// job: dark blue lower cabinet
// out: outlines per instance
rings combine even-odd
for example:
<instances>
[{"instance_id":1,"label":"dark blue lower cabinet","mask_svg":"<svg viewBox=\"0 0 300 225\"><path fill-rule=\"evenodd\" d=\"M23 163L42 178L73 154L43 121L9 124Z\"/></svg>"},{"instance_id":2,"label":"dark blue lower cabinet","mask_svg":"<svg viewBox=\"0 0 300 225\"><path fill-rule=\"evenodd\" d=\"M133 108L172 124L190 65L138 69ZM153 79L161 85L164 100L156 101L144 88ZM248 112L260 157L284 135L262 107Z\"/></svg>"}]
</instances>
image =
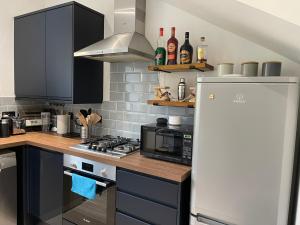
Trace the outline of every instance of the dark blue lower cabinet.
<instances>
[{"instance_id":1,"label":"dark blue lower cabinet","mask_svg":"<svg viewBox=\"0 0 300 225\"><path fill-rule=\"evenodd\" d=\"M174 182L143 174L122 169L118 169L117 174L117 199L116 203L117 207L116 221L116 225L189 225L190 184L190 178L181 183Z\"/></svg>"},{"instance_id":2,"label":"dark blue lower cabinet","mask_svg":"<svg viewBox=\"0 0 300 225\"><path fill-rule=\"evenodd\" d=\"M23 161L25 170L22 175L25 176L23 188L24 188L23 194L24 202L24 221L23 225L62 225L63 189L63 155L59 153L47 151L39 148L29 146L26 147Z\"/></svg>"},{"instance_id":3,"label":"dark blue lower cabinet","mask_svg":"<svg viewBox=\"0 0 300 225\"><path fill-rule=\"evenodd\" d=\"M176 209L147 200L121 192L117 192L117 206L118 210L127 214L134 216L135 218L139 218L149 222L152 224L171 225L177 225L177 209Z\"/></svg>"},{"instance_id":4,"label":"dark blue lower cabinet","mask_svg":"<svg viewBox=\"0 0 300 225\"><path fill-rule=\"evenodd\" d=\"M116 214L116 225L151 225L148 223L146 223L134 218L122 213L118 212Z\"/></svg>"}]
</instances>

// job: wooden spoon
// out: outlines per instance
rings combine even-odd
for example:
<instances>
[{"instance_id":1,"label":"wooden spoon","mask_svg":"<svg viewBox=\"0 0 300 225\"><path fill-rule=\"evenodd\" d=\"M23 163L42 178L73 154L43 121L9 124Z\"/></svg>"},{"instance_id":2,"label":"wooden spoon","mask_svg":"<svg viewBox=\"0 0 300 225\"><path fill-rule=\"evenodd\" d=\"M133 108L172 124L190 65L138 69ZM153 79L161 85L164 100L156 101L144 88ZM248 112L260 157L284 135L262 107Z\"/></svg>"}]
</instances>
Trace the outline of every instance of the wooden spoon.
<instances>
[{"instance_id":1,"label":"wooden spoon","mask_svg":"<svg viewBox=\"0 0 300 225\"><path fill-rule=\"evenodd\" d=\"M98 123L102 120L102 117L96 113L91 113L90 117L91 123L92 124L94 125Z\"/></svg>"},{"instance_id":2,"label":"wooden spoon","mask_svg":"<svg viewBox=\"0 0 300 225\"><path fill-rule=\"evenodd\" d=\"M88 127L86 118L85 118L81 112L78 112L76 115L76 117L78 117L80 121L80 122L84 127Z\"/></svg>"}]
</instances>

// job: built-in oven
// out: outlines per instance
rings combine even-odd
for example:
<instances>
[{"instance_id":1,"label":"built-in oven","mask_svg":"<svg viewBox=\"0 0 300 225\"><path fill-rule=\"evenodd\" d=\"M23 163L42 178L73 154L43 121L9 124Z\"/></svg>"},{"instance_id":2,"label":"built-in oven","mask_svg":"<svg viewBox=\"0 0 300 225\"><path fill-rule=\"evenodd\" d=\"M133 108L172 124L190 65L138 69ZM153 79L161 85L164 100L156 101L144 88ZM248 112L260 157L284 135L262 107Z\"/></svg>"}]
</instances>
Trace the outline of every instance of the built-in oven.
<instances>
[{"instance_id":1,"label":"built-in oven","mask_svg":"<svg viewBox=\"0 0 300 225\"><path fill-rule=\"evenodd\" d=\"M64 155L64 170L63 213L63 225L115 225L115 213L116 205L115 207L116 189L115 185L116 177L116 167L90 160L84 159L74 156L68 155ZM96 180L96 186L97 184L96 193L96 198L92 200L87 199L71 191L72 187L72 177L73 173Z\"/></svg>"}]
</instances>

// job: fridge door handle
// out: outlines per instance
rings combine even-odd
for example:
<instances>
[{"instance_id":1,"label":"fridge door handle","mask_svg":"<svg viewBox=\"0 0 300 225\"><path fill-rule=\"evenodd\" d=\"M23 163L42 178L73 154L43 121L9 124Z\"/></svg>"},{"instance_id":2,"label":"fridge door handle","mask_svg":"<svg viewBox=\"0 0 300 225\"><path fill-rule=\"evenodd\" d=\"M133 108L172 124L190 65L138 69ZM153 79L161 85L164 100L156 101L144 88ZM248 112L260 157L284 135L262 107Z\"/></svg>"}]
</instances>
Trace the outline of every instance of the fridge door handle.
<instances>
[{"instance_id":1,"label":"fridge door handle","mask_svg":"<svg viewBox=\"0 0 300 225\"><path fill-rule=\"evenodd\" d=\"M236 225L234 224L230 224L219 221L212 218L207 217L198 213L199 214L194 215L196 214L191 214L191 216L195 217L199 223L199 225Z\"/></svg>"}]
</instances>

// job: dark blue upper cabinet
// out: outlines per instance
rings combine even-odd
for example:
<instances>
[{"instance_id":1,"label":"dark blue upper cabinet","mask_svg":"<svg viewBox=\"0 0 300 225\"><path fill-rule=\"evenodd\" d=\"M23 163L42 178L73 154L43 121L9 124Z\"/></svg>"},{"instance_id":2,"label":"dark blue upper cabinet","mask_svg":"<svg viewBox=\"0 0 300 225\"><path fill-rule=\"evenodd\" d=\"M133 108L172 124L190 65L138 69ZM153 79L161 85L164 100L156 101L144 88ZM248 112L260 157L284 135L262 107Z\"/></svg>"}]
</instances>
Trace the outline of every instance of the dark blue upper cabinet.
<instances>
[{"instance_id":1,"label":"dark blue upper cabinet","mask_svg":"<svg viewBox=\"0 0 300 225\"><path fill-rule=\"evenodd\" d=\"M73 57L73 53L78 50L103 39L104 33L104 16L97 12L75 2L71 2L43 10L20 16L15 18L15 93L17 98L33 98L46 99L50 101L55 101L73 103L101 103L103 98L103 64L102 62Z\"/></svg>"},{"instance_id":2,"label":"dark blue upper cabinet","mask_svg":"<svg viewBox=\"0 0 300 225\"><path fill-rule=\"evenodd\" d=\"M39 98L43 98L46 97L46 87L45 64L45 13L41 12L33 15L15 20L15 29L14 40L15 44L14 48L15 66L15 92L16 96Z\"/></svg>"},{"instance_id":3,"label":"dark blue upper cabinet","mask_svg":"<svg viewBox=\"0 0 300 225\"><path fill-rule=\"evenodd\" d=\"M73 6L68 6L60 8L53 10L46 11L46 56L47 92L47 96L54 99L72 99L72 90L73 68L73 21L72 17L73 13Z\"/></svg>"}]
</instances>

